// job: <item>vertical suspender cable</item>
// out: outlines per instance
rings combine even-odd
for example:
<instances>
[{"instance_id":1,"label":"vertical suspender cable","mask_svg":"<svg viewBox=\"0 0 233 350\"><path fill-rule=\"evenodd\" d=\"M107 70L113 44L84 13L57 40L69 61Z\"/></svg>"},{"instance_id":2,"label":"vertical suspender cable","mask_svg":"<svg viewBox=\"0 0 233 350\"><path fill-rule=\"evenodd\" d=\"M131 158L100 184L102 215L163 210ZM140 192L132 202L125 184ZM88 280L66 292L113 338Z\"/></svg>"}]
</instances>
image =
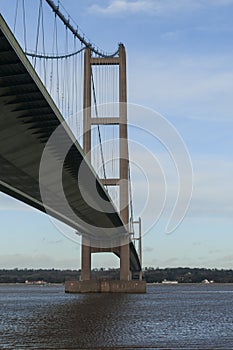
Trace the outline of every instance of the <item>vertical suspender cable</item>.
<instances>
[{"instance_id":1,"label":"vertical suspender cable","mask_svg":"<svg viewBox=\"0 0 233 350\"><path fill-rule=\"evenodd\" d=\"M37 27L36 40L36 44L35 51L37 54L38 47L39 37L40 25L41 9L41 0L40 3L39 9L38 20ZM34 70L36 66L36 56L35 58L34 65Z\"/></svg>"},{"instance_id":2,"label":"vertical suspender cable","mask_svg":"<svg viewBox=\"0 0 233 350\"><path fill-rule=\"evenodd\" d=\"M15 35L16 26L18 11L18 6L19 0L17 0L16 3L15 13L14 22L14 28L13 31Z\"/></svg>"},{"instance_id":3,"label":"vertical suspender cable","mask_svg":"<svg viewBox=\"0 0 233 350\"><path fill-rule=\"evenodd\" d=\"M102 140L101 136L100 129L99 125L97 125L98 134L100 146L101 157L102 163L103 174L105 179L106 179L106 173L104 159L102 144ZM91 73L92 87L93 95L95 110L96 117L98 118L98 112L96 96L95 87L94 82L92 69L91 68Z\"/></svg>"},{"instance_id":4,"label":"vertical suspender cable","mask_svg":"<svg viewBox=\"0 0 233 350\"><path fill-rule=\"evenodd\" d=\"M25 52L27 49L27 42L26 27L26 18L25 5L25 1L23 0L23 19L24 35L24 42Z\"/></svg>"},{"instance_id":5,"label":"vertical suspender cable","mask_svg":"<svg viewBox=\"0 0 233 350\"><path fill-rule=\"evenodd\" d=\"M56 63L56 81L57 97L57 101L58 107L60 110L60 97L59 80L59 61L57 57ZM57 27L57 23L56 23L55 40L55 47L57 56L58 56L58 38Z\"/></svg>"},{"instance_id":6,"label":"vertical suspender cable","mask_svg":"<svg viewBox=\"0 0 233 350\"><path fill-rule=\"evenodd\" d=\"M41 9L42 13L41 15L42 31L42 38L43 54L45 55L46 52L45 47L45 37L44 22L43 7L42 0L41 1ZM44 83L46 87L46 85L46 59L44 59Z\"/></svg>"}]
</instances>

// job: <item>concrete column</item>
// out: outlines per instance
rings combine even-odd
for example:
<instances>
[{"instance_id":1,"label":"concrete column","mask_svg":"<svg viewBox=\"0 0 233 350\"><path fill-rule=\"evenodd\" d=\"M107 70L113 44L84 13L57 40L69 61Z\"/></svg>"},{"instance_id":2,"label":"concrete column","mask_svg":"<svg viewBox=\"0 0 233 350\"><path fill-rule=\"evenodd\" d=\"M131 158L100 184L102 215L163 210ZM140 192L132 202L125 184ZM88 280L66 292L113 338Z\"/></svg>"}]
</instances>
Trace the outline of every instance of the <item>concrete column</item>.
<instances>
[{"instance_id":1,"label":"concrete column","mask_svg":"<svg viewBox=\"0 0 233 350\"><path fill-rule=\"evenodd\" d=\"M85 50L84 57L84 85L83 106L83 147L84 151L87 156L88 160L91 161L91 62L90 64L91 56L91 52L90 48L86 48Z\"/></svg>"},{"instance_id":2,"label":"concrete column","mask_svg":"<svg viewBox=\"0 0 233 350\"><path fill-rule=\"evenodd\" d=\"M90 240L84 237L82 237L82 250L81 254L82 254L81 279L82 281L86 281L91 279L91 253Z\"/></svg>"},{"instance_id":3,"label":"concrete column","mask_svg":"<svg viewBox=\"0 0 233 350\"><path fill-rule=\"evenodd\" d=\"M141 217L139 217L139 257L141 266L141 270L139 274L139 279L141 282L142 278L142 226Z\"/></svg>"},{"instance_id":4,"label":"concrete column","mask_svg":"<svg viewBox=\"0 0 233 350\"><path fill-rule=\"evenodd\" d=\"M119 50L119 91L120 113L120 128L119 132L120 140L120 207L120 211L121 217L128 231L129 231L129 209L128 202L129 204L128 191L128 151L127 128L127 95L126 72L126 55L124 46L121 43ZM120 280L131 280L130 265L130 257L129 244L125 244L123 241L120 250Z\"/></svg>"},{"instance_id":5,"label":"concrete column","mask_svg":"<svg viewBox=\"0 0 233 350\"><path fill-rule=\"evenodd\" d=\"M142 276L143 278L142 272L141 270L139 273L139 280L142 281Z\"/></svg>"},{"instance_id":6,"label":"concrete column","mask_svg":"<svg viewBox=\"0 0 233 350\"><path fill-rule=\"evenodd\" d=\"M121 43L119 51L119 57L120 61L119 66L119 83L120 117L120 125L119 129L120 143L120 209L121 218L129 231L129 224L128 187L128 151L127 128L127 108L126 104L127 100L126 85L126 55L124 46Z\"/></svg>"},{"instance_id":7,"label":"concrete column","mask_svg":"<svg viewBox=\"0 0 233 350\"><path fill-rule=\"evenodd\" d=\"M84 55L84 92L83 109L84 107L83 114L83 148L88 160L91 162L91 66L90 62L91 56L91 50L86 47ZM90 240L82 236L81 263L81 280L86 281L91 279L91 251Z\"/></svg>"},{"instance_id":8,"label":"concrete column","mask_svg":"<svg viewBox=\"0 0 233 350\"><path fill-rule=\"evenodd\" d=\"M129 244L125 244L120 247L120 280L124 280L127 281L131 280L130 264L129 253L130 255L129 248Z\"/></svg>"}]
</instances>

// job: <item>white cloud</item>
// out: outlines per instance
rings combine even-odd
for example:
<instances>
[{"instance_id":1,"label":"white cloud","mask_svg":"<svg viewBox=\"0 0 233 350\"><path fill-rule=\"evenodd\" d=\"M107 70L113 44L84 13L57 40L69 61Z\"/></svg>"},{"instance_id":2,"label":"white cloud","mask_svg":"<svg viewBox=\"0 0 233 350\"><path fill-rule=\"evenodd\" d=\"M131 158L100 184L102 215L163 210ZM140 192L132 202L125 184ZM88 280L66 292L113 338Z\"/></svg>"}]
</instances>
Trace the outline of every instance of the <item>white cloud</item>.
<instances>
[{"instance_id":1,"label":"white cloud","mask_svg":"<svg viewBox=\"0 0 233 350\"><path fill-rule=\"evenodd\" d=\"M94 4L89 7L89 12L104 15L113 15L129 14L146 13L152 15L164 15L171 14L175 12L190 12L211 6L224 6L232 4L233 0L180 0L176 1L172 0L136 0L132 1L124 0L110 0L107 5L103 6L98 4Z\"/></svg>"},{"instance_id":2,"label":"white cloud","mask_svg":"<svg viewBox=\"0 0 233 350\"><path fill-rule=\"evenodd\" d=\"M96 4L91 6L88 10L93 13L98 13L104 15L116 15L124 13L134 13L147 12L149 13L154 10L153 2L151 1L146 1L142 0L134 1L130 2L125 0L112 0L106 7L102 7L102 6Z\"/></svg>"},{"instance_id":3,"label":"white cloud","mask_svg":"<svg viewBox=\"0 0 233 350\"><path fill-rule=\"evenodd\" d=\"M233 4L233 0L209 0L211 1L213 5L221 6L225 6Z\"/></svg>"},{"instance_id":4,"label":"white cloud","mask_svg":"<svg viewBox=\"0 0 233 350\"><path fill-rule=\"evenodd\" d=\"M129 100L137 102L149 106L159 111L168 114L172 112L173 115L189 116L193 118L213 120L232 120L233 104L231 93L233 89L233 73L231 65L232 59L232 55L226 56L220 54L211 57L207 55L198 55L192 56L176 54L172 57L164 55L151 55L141 54L132 59L129 56Z\"/></svg>"},{"instance_id":5,"label":"white cloud","mask_svg":"<svg viewBox=\"0 0 233 350\"><path fill-rule=\"evenodd\" d=\"M192 158L194 172L192 197L189 209L184 218L184 222L188 218L212 218L232 220L233 214L233 186L232 182L233 170L233 165L231 159L222 159L222 157L213 156L207 154L202 156L196 156ZM164 185L158 177L157 170L148 163L144 158L144 169L147 174L149 170L151 174L149 182L150 195L156 200L143 212L138 212L138 208L142 208L144 205L145 194L147 184L136 178L134 179L133 188L135 188L133 194L134 201L135 217L142 216L144 221L144 232L146 232L148 227L155 221L156 216L155 205L158 206L162 197L160 193L163 189ZM165 152L156 154L165 173L166 179L166 185L167 195L164 210L160 219L166 221L171 214L172 209L174 205L178 189L176 172L170 160L169 165L169 156ZM131 158L135 156L131 153ZM183 201L186 199L184 196Z\"/></svg>"},{"instance_id":6,"label":"white cloud","mask_svg":"<svg viewBox=\"0 0 233 350\"><path fill-rule=\"evenodd\" d=\"M199 217L218 217L232 219L233 209L233 185L231 180L233 173L233 165L231 160L224 160L216 157L211 159L207 156L194 161L194 186L193 197L189 214L190 216Z\"/></svg>"},{"instance_id":7,"label":"white cloud","mask_svg":"<svg viewBox=\"0 0 233 350\"><path fill-rule=\"evenodd\" d=\"M143 253L149 253L153 252L155 248L150 246L151 247L148 246L144 248L143 249Z\"/></svg>"},{"instance_id":8,"label":"white cloud","mask_svg":"<svg viewBox=\"0 0 233 350\"><path fill-rule=\"evenodd\" d=\"M17 254L10 254L0 255L0 265L4 268L62 268L60 269L67 268L77 268L77 264L78 260L75 256L75 258L60 259L56 259L51 256L42 253L40 254L23 254L19 253Z\"/></svg>"},{"instance_id":9,"label":"white cloud","mask_svg":"<svg viewBox=\"0 0 233 350\"><path fill-rule=\"evenodd\" d=\"M49 244L55 245L54 244L56 245L61 243L64 241L61 239L57 239L59 240L51 240L46 242Z\"/></svg>"}]
</instances>

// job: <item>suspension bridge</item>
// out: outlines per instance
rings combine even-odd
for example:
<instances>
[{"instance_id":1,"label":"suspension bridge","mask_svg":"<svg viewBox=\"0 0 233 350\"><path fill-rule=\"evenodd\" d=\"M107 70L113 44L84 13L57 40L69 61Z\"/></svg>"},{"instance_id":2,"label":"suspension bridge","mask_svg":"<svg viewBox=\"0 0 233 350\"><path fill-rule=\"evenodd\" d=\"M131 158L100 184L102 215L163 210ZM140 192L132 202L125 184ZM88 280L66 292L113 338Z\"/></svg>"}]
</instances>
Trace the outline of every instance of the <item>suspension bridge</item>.
<instances>
[{"instance_id":1,"label":"suspension bridge","mask_svg":"<svg viewBox=\"0 0 233 350\"><path fill-rule=\"evenodd\" d=\"M77 234L82 236L82 272L80 281L70 281L66 283L66 292L110 291L115 292L145 292L145 284L142 280L141 227L141 219L134 220L127 132L127 91L126 56L124 44L120 44L114 53L105 53L89 40L66 11L60 1L56 4L50 0L39 0L36 18L34 51L29 49L28 37L33 35L27 29L27 8L24 0L15 2L14 22L11 30L1 14L0 19L0 160L1 164L0 181L0 190L5 193L25 203L46 213L73 228ZM120 258L120 274L119 281L91 281L91 253L112 252ZM15 38L19 26L22 32L22 44ZM53 30L48 33L48 13L50 13ZM137 237L134 229L135 225L139 226Z\"/></svg>"}]
</instances>

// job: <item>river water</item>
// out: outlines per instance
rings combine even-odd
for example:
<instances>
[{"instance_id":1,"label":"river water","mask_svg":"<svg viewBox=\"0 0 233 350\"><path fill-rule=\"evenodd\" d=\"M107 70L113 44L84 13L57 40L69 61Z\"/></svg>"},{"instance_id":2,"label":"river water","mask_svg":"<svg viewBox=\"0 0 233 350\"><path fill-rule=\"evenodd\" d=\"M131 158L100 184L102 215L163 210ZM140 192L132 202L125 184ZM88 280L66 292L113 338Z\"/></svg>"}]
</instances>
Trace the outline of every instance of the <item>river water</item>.
<instances>
[{"instance_id":1,"label":"river water","mask_svg":"<svg viewBox=\"0 0 233 350\"><path fill-rule=\"evenodd\" d=\"M233 349L233 285L156 285L147 286L147 294L142 295L112 294L95 294L75 295L65 294L63 286L51 286L45 287L17 285L12 286L0 285L0 348L13 349L149 349L167 348L172 349Z\"/></svg>"}]
</instances>

